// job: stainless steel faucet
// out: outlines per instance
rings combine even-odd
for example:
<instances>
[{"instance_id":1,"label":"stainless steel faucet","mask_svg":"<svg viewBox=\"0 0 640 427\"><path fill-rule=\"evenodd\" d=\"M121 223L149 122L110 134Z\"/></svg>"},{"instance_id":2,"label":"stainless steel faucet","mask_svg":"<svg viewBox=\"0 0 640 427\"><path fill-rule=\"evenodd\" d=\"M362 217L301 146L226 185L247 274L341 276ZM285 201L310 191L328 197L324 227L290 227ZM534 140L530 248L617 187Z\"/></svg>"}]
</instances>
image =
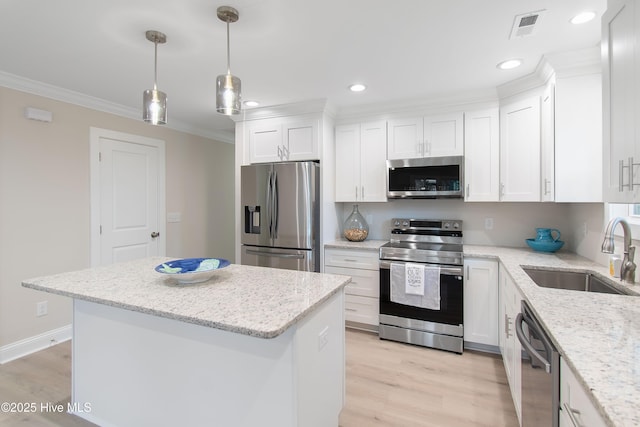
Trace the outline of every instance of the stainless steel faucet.
<instances>
[{"instance_id":1,"label":"stainless steel faucet","mask_svg":"<svg viewBox=\"0 0 640 427\"><path fill-rule=\"evenodd\" d=\"M618 223L622 225L624 236L624 254L621 266L620 279L632 284L635 282L635 275L636 265L634 262L635 248L632 244L631 230L627 222L622 217L617 217L609 221L606 229L603 243L601 249L603 253L608 253L610 254L614 252L614 230Z\"/></svg>"}]
</instances>

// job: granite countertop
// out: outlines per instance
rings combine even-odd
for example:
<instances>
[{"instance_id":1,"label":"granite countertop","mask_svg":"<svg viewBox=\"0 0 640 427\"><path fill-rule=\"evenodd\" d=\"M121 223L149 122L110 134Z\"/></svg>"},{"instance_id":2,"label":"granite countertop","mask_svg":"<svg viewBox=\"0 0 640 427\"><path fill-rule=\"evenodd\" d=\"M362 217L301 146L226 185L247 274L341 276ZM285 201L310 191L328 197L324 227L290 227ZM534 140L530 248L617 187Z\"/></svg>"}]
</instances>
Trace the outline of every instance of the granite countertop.
<instances>
[{"instance_id":1,"label":"granite countertop","mask_svg":"<svg viewBox=\"0 0 640 427\"><path fill-rule=\"evenodd\" d=\"M219 271L207 282L181 286L175 280L155 271L156 266L172 258L155 257L25 280L21 286L51 293L204 326L262 338L272 338L281 334L350 282L350 277L338 275L239 265L233 264Z\"/></svg>"},{"instance_id":2,"label":"granite countertop","mask_svg":"<svg viewBox=\"0 0 640 427\"><path fill-rule=\"evenodd\" d=\"M352 249L367 250L378 251L380 247L388 242L388 240L365 240L361 242L354 242L346 240L338 240L331 242L327 243L323 246L326 248L343 248Z\"/></svg>"},{"instance_id":3,"label":"granite countertop","mask_svg":"<svg viewBox=\"0 0 640 427\"><path fill-rule=\"evenodd\" d=\"M640 297L631 295L617 295L544 288L536 285L520 266L532 266L592 272L617 287L623 287L636 294L640 294L640 284L629 285L609 276L608 268L572 253L559 252L555 254L537 253L527 249L464 245L464 254L468 257L498 258L536 314L561 354L592 399L595 406L609 426L623 426L640 425L640 334Z\"/></svg>"}]
</instances>

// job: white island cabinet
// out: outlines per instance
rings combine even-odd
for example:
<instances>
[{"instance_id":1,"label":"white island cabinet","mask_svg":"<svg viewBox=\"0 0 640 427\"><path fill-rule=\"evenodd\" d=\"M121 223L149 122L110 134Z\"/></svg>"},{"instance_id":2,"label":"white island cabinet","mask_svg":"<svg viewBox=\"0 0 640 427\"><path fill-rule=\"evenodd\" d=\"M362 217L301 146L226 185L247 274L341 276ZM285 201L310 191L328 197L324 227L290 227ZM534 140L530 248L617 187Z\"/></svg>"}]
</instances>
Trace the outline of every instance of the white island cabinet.
<instances>
[{"instance_id":1,"label":"white island cabinet","mask_svg":"<svg viewBox=\"0 0 640 427\"><path fill-rule=\"evenodd\" d=\"M180 425L243 426L336 426L344 401L344 311L343 288L350 280L345 276L235 265L220 270L206 283L180 285L154 271L154 266L167 261L166 257L141 260L27 280L22 286L74 298L72 382L72 401L77 408L91 410L77 411L76 415L102 426L176 426Z\"/></svg>"}]
</instances>

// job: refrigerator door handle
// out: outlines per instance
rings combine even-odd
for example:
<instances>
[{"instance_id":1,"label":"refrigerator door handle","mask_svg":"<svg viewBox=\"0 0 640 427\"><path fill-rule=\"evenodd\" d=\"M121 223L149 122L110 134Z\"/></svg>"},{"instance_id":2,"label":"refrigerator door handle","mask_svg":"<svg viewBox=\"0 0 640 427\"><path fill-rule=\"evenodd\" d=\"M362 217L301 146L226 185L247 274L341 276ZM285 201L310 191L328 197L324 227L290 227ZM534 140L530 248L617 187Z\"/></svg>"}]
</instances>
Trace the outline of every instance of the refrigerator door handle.
<instances>
[{"instance_id":1,"label":"refrigerator door handle","mask_svg":"<svg viewBox=\"0 0 640 427\"><path fill-rule=\"evenodd\" d=\"M268 227L269 237L271 240L272 236L272 195L272 172L270 171L267 178L266 193L266 219Z\"/></svg>"},{"instance_id":2,"label":"refrigerator door handle","mask_svg":"<svg viewBox=\"0 0 640 427\"><path fill-rule=\"evenodd\" d=\"M273 213L274 231L273 236L276 240L278 237L279 213L279 199L278 188L277 175L274 170L273 177Z\"/></svg>"},{"instance_id":3,"label":"refrigerator door handle","mask_svg":"<svg viewBox=\"0 0 640 427\"><path fill-rule=\"evenodd\" d=\"M256 250L246 249L246 253L249 254L260 256L271 257L283 258L294 259L304 259L304 255L302 254L292 254L278 253L264 252Z\"/></svg>"}]
</instances>

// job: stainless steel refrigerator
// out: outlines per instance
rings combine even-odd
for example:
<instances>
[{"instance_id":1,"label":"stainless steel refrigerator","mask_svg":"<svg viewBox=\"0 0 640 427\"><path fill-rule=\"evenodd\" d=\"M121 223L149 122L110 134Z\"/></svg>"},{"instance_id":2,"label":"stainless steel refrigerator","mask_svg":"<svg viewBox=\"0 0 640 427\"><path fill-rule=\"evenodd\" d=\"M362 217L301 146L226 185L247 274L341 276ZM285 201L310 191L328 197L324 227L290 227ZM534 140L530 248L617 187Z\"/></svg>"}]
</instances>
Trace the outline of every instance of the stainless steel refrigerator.
<instances>
[{"instance_id":1,"label":"stainless steel refrigerator","mask_svg":"<svg viewBox=\"0 0 640 427\"><path fill-rule=\"evenodd\" d=\"M307 271L320 271L319 260L319 164L315 162L284 162L241 166L242 239L241 264Z\"/></svg>"}]
</instances>

